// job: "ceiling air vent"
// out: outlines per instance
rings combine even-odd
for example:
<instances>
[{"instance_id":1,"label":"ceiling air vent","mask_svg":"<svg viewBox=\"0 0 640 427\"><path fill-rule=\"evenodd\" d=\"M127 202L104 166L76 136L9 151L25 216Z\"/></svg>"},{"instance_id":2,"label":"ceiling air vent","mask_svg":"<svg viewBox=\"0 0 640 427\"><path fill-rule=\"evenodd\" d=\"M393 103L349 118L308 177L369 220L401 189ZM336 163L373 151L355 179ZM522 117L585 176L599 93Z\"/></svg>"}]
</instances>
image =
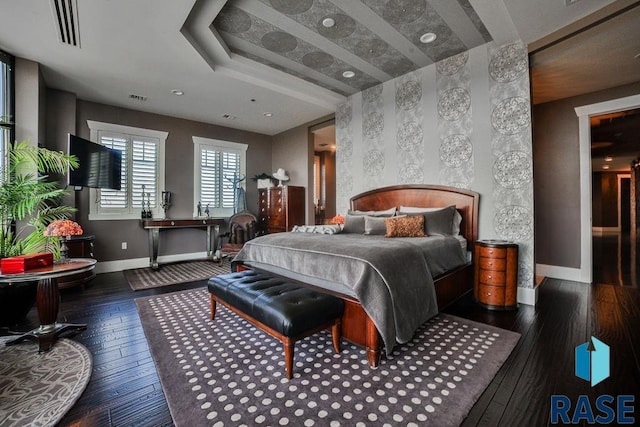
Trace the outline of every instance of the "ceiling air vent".
<instances>
[{"instance_id":1,"label":"ceiling air vent","mask_svg":"<svg viewBox=\"0 0 640 427\"><path fill-rule=\"evenodd\" d=\"M65 44L72 46L80 47L79 25L78 21L77 6L76 0L51 0L51 4L54 17L54 21L58 36L59 41Z\"/></svg>"},{"instance_id":2,"label":"ceiling air vent","mask_svg":"<svg viewBox=\"0 0 640 427\"><path fill-rule=\"evenodd\" d=\"M147 97L145 96L133 94L129 94L128 97L131 99L141 101L146 101L147 99Z\"/></svg>"}]
</instances>

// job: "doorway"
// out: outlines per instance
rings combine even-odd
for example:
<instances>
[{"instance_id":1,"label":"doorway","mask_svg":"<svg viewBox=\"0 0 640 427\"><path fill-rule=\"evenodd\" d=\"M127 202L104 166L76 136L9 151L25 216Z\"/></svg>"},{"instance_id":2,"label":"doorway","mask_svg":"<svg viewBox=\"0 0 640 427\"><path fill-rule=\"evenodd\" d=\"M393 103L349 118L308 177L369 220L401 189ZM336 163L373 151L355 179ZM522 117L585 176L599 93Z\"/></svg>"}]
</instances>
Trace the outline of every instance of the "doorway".
<instances>
[{"instance_id":1,"label":"doorway","mask_svg":"<svg viewBox=\"0 0 640 427\"><path fill-rule=\"evenodd\" d=\"M574 108L579 119L580 168L580 236L581 266L578 281L588 283L593 283L593 249L592 226L592 185L591 127L590 118L599 115L640 108L640 94L627 97ZM630 219L633 223L633 214Z\"/></svg>"},{"instance_id":2,"label":"doorway","mask_svg":"<svg viewBox=\"0 0 640 427\"><path fill-rule=\"evenodd\" d=\"M314 126L310 129L313 139L314 154L313 171L313 200L315 216L315 224L323 224L327 222L336 215L336 153L335 120L331 120Z\"/></svg>"}]
</instances>

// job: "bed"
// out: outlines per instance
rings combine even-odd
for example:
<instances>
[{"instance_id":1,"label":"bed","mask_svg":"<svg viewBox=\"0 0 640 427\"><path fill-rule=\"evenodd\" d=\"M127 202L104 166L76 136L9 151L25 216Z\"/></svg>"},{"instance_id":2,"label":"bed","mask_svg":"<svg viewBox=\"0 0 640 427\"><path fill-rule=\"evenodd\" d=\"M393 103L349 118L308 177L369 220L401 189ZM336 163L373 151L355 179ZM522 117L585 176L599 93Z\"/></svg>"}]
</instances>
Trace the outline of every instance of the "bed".
<instances>
[{"instance_id":1,"label":"bed","mask_svg":"<svg viewBox=\"0 0 640 427\"><path fill-rule=\"evenodd\" d=\"M261 237L248 242L232 263L234 270L250 268L267 271L295 282L336 295L345 300L345 310L342 321L342 337L366 348L368 361L371 366L378 366L383 346L389 355L395 343L408 341L415 329L427 319L471 289L473 281L473 267L471 257L455 261L455 266L444 270L438 266L442 261L432 262L421 243L423 239L437 242L433 254L442 252L444 247L463 244L468 254L473 253L473 245L478 236L478 213L479 195L474 192L450 187L423 185L404 185L380 188L359 194L350 199L350 210L355 211L380 211L402 207L423 208L442 208L454 205L462 220L459 225L461 238L441 238L391 239L373 235L362 244L359 236L340 233L332 236L324 236L300 233L281 233Z\"/></svg>"}]
</instances>

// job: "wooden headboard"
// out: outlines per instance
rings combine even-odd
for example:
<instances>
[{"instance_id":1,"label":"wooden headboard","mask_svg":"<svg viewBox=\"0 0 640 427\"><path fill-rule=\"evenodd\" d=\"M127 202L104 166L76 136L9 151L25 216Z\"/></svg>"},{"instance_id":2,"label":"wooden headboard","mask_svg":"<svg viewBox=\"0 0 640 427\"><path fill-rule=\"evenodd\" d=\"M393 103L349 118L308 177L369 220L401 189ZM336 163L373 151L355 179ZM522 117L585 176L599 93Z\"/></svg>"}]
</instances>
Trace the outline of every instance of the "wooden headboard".
<instances>
[{"instance_id":1,"label":"wooden headboard","mask_svg":"<svg viewBox=\"0 0 640 427\"><path fill-rule=\"evenodd\" d=\"M454 204L462 216L461 233L468 241L468 247L472 248L474 243L478 238L478 226L479 194L475 192L452 187L414 184L416 185L400 185L384 187L358 194L350 199L350 210L384 210L393 207L397 209L401 206L422 207L446 207Z\"/></svg>"}]
</instances>

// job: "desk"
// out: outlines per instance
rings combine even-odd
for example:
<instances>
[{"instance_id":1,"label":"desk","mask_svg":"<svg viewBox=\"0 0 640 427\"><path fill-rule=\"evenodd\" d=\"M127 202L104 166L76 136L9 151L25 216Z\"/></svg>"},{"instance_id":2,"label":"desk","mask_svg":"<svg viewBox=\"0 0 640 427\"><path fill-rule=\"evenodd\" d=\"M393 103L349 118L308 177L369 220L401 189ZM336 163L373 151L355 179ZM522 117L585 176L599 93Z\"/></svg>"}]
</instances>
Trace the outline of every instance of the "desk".
<instances>
[{"instance_id":1,"label":"desk","mask_svg":"<svg viewBox=\"0 0 640 427\"><path fill-rule=\"evenodd\" d=\"M158 269L159 265L157 261L158 253L160 230L184 228L206 228L206 250L208 258L212 257L215 251L213 248L218 246L219 226L225 224L225 218L205 218L201 219L151 219L141 220L141 226L149 231L149 243L150 265L151 269ZM213 227L213 243L211 236Z\"/></svg>"},{"instance_id":2,"label":"desk","mask_svg":"<svg viewBox=\"0 0 640 427\"><path fill-rule=\"evenodd\" d=\"M23 273L7 274L0 273L0 283L9 285L21 282L37 282L37 292L36 303L40 326L6 343L6 345L16 344L26 339L36 340L39 344L39 351L48 351L59 334L68 330L86 330L87 324L57 323L60 300L57 278L85 272L89 272L95 268L96 260L92 259L71 259L66 263L47 266L29 270Z\"/></svg>"}]
</instances>

